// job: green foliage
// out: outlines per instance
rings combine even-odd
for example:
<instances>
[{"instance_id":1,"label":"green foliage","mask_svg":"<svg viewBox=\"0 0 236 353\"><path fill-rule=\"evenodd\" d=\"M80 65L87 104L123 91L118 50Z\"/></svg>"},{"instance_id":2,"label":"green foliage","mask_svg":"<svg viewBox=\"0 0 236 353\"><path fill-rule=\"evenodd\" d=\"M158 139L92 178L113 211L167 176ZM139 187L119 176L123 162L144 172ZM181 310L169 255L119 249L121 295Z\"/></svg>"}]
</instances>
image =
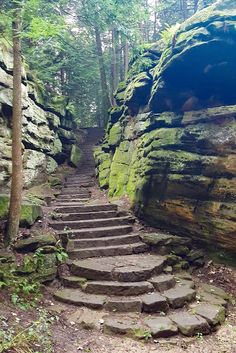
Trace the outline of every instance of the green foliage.
<instances>
[{"instance_id":1,"label":"green foliage","mask_svg":"<svg viewBox=\"0 0 236 353\"><path fill-rule=\"evenodd\" d=\"M41 297L40 290L40 283L36 281L31 280L30 278L20 277L15 276L12 272L9 275L0 281L0 288L6 289L10 297L13 304L24 310L28 309L31 307L35 307Z\"/></svg>"},{"instance_id":2,"label":"green foliage","mask_svg":"<svg viewBox=\"0 0 236 353\"><path fill-rule=\"evenodd\" d=\"M58 241L56 245L57 246L53 246L53 251L55 252L57 260L59 263L63 263L68 259L68 255L65 249L61 246L60 241ZM38 248L35 252L34 256L37 266L43 266L46 255L47 256L44 252L44 249L42 248Z\"/></svg>"},{"instance_id":3,"label":"green foliage","mask_svg":"<svg viewBox=\"0 0 236 353\"><path fill-rule=\"evenodd\" d=\"M179 22L174 25L170 25L166 24L166 27L160 34L162 42L166 45L172 41L178 30L180 26Z\"/></svg>"},{"instance_id":4,"label":"green foliage","mask_svg":"<svg viewBox=\"0 0 236 353\"><path fill-rule=\"evenodd\" d=\"M128 77L133 78L131 77L135 76L140 73L145 71L149 71L153 66L153 62L150 58L139 56L134 63L129 71L128 76Z\"/></svg>"},{"instance_id":5,"label":"green foliage","mask_svg":"<svg viewBox=\"0 0 236 353\"><path fill-rule=\"evenodd\" d=\"M151 332L147 330L140 328L136 328L138 329L134 329L134 336L139 339L143 339L143 340L147 341L152 338Z\"/></svg>"},{"instance_id":6,"label":"green foliage","mask_svg":"<svg viewBox=\"0 0 236 353\"><path fill-rule=\"evenodd\" d=\"M4 324L5 329L0 330L0 353L8 352L27 353L49 353L53 352L53 347L51 337L51 325L55 319L53 317L49 317L48 313L45 310L41 309L39 311L38 317L31 325L24 329L20 328L20 319L16 318L15 322L10 328L7 321L4 317L0 317L1 320Z\"/></svg>"}]
</instances>

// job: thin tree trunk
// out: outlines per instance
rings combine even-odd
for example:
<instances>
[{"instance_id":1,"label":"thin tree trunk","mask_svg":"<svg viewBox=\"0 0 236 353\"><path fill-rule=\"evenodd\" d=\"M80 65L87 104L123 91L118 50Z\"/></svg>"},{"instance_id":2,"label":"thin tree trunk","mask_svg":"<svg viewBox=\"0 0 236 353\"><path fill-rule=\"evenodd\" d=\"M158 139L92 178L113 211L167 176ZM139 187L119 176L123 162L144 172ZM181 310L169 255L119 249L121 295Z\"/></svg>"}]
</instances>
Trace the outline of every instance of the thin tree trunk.
<instances>
[{"instance_id":1,"label":"thin tree trunk","mask_svg":"<svg viewBox=\"0 0 236 353\"><path fill-rule=\"evenodd\" d=\"M119 38L119 34L116 28L113 28L112 33L112 95L113 95L117 88L119 80Z\"/></svg>"},{"instance_id":2,"label":"thin tree trunk","mask_svg":"<svg viewBox=\"0 0 236 353\"><path fill-rule=\"evenodd\" d=\"M154 15L154 22L153 27L154 25L153 32L153 41L156 41L157 39L157 22L158 18L157 11L158 0L155 0Z\"/></svg>"},{"instance_id":3,"label":"thin tree trunk","mask_svg":"<svg viewBox=\"0 0 236 353\"><path fill-rule=\"evenodd\" d=\"M7 235L6 233L5 242L7 246L18 236L20 218L22 197L23 179L22 152L22 91L21 82L22 70L21 47L20 30L21 32L21 9L18 4L13 14L14 19L12 24L13 36L13 61L14 65L13 74L13 105L12 128L12 172L11 191L9 213Z\"/></svg>"},{"instance_id":4,"label":"thin tree trunk","mask_svg":"<svg viewBox=\"0 0 236 353\"><path fill-rule=\"evenodd\" d=\"M101 119L102 115L101 111L101 107L100 94L99 95L100 91L98 89L96 92L95 104L96 102L96 121L99 128L102 128L103 126L103 120Z\"/></svg>"},{"instance_id":5,"label":"thin tree trunk","mask_svg":"<svg viewBox=\"0 0 236 353\"><path fill-rule=\"evenodd\" d=\"M186 20L188 16L188 11L187 4L186 0L180 0L180 4L182 15L184 20Z\"/></svg>"},{"instance_id":6,"label":"thin tree trunk","mask_svg":"<svg viewBox=\"0 0 236 353\"><path fill-rule=\"evenodd\" d=\"M120 65L120 54L119 37L119 32L116 28L115 33L115 55L116 59L115 60L116 67L115 74L116 72L115 83L115 91L117 88L119 83Z\"/></svg>"},{"instance_id":7,"label":"thin tree trunk","mask_svg":"<svg viewBox=\"0 0 236 353\"><path fill-rule=\"evenodd\" d=\"M120 81L124 81L125 77L124 66L124 59L125 45L125 41L123 37L121 35L120 40L120 45L119 62L119 67L120 77Z\"/></svg>"},{"instance_id":8,"label":"thin tree trunk","mask_svg":"<svg viewBox=\"0 0 236 353\"><path fill-rule=\"evenodd\" d=\"M199 0L194 0L194 13L196 13L198 9L198 6Z\"/></svg>"},{"instance_id":9,"label":"thin tree trunk","mask_svg":"<svg viewBox=\"0 0 236 353\"><path fill-rule=\"evenodd\" d=\"M127 76L129 65L129 44L127 39L126 38L124 49L124 63L125 79Z\"/></svg>"},{"instance_id":10,"label":"thin tree trunk","mask_svg":"<svg viewBox=\"0 0 236 353\"><path fill-rule=\"evenodd\" d=\"M104 125L105 125L107 121L108 115L108 110L110 107L109 91L107 81L105 67L104 61L102 48L102 44L100 32L98 27L95 27L95 31L96 45L97 52L99 64L100 75L102 92L103 111L104 117L103 115Z\"/></svg>"}]
</instances>

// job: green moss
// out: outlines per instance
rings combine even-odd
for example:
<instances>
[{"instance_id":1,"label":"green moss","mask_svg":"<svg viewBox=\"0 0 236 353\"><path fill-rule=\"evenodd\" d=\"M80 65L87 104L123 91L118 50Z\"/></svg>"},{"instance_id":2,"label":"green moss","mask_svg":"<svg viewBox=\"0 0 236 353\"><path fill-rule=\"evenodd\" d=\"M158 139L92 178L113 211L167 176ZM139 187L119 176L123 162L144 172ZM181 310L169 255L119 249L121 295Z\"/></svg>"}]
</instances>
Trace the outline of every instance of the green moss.
<instances>
[{"instance_id":1,"label":"green moss","mask_svg":"<svg viewBox=\"0 0 236 353\"><path fill-rule=\"evenodd\" d=\"M0 219L6 217L8 212L9 202L9 196L1 194L0 197Z\"/></svg>"},{"instance_id":2,"label":"green moss","mask_svg":"<svg viewBox=\"0 0 236 353\"><path fill-rule=\"evenodd\" d=\"M78 167L79 164L82 158L82 152L78 146L77 145L73 145L71 149L70 162L73 166Z\"/></svg>"},{"instance_id":3,"label":"green moss","mask_svg":"<svg viewBox=\"0 0 236 353\"><path fill-rule=\"evenodd\" d=\"M42 217L42 210L41 206L37 204L31 203L28 201L23 201L21 209L20 224L22 226L30 226L34 224L36 220ZM9 196L5 195L0 195L0 218L4 218L6 217L8 213L9 201Z\"/></svg>"},{"instance_id":4,"label":"green moss","mask_svg":"<svg viewBox=\"0 0 236 353\"><path fill-rule=\"evenodd\" d=\"M33 256L35 255L28 254L23 256L23 262L21 266L17 267L17 273L20 274L30 274L36 271L37 269L37 262L35 257Z\"/></svg>"},{"instance_id":5,"label":"green moss","mask_svg":"<svg viewBox=\"0 0 236 353\"><path fill-rule=\"evenodd\" d=\"M36 204L33 204L25 202L22 205L21 212L20 225L23 226L31 226L39 219L43 216L43 212L41 206Z\"/></svg>"},{"instance_id":6,"label":"green moss","mask_svg":"<svg viewBox=\"0 0 236 353\"><path fill-rule=\"evenodd\" d=\"M110 130L109 134L108 143L111 146L117 146L119 143L121 139L122 135L122 129L119 123L115 123Z\"/></svg>"}]
</instances>

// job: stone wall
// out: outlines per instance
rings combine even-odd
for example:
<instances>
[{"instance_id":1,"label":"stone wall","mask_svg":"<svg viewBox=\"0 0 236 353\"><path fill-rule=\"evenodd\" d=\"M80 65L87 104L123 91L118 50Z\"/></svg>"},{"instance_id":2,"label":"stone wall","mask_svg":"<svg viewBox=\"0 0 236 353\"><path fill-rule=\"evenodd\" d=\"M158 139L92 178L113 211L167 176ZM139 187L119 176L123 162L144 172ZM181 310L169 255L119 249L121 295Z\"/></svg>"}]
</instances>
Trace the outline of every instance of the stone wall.
<instances>
[{"instance_id":1,"label":"stone wall","mask_svg":"<svg viewBox=\"0 0 236 353\"><path fill-rule=\"evenodd\" d=\"M154 46L150 46L132 65L125 83L120 84L115 97L117 104L110 112L110 118L104 143L95 152L100 187L108 190L110 197L126 195L130 198L133 208L137 215L157 227L225 248L236 252L236 157L235 153L236 141L236 68L235 64L236 54L236 10L233 0L221 1L197 14L183 24L167 44L161 41Z\"/></svg>"},{"instance_id":2,"label":"stone wall","mask_svg":"<svg viewBox=\"0 0 236 353\"><path fill-rule=\"evenodd\" d=\"M24 71L22 75L23 107L23 137L24 163L24 170L25 186L27 187L36 181L42 181L46 175L54 172L58 165L64 161L70 155L71 147L75 140L75 136L73 132L75 129L75 124L71 115L64 109L66 105L61 98L60 104L55 103L53 107L47 106L41 96L39 87L37 81L33 81L32 76ZM1 39L0 44L0 148L0 191L5 192L10 185L11 165L11 127L12 109L13 63L12 52L8 43Z\"/></svg>"}]
</instances>

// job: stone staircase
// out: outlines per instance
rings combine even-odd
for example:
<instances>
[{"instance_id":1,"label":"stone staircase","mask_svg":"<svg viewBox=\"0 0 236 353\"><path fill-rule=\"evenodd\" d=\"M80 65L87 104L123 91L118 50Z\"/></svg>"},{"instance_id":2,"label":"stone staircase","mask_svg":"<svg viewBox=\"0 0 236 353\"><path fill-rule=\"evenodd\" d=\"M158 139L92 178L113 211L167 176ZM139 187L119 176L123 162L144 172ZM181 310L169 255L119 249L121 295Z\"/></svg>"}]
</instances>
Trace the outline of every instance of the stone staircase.
<instances>
[{"instance_id":1,"label":"stone staircase","mask_svg":"<svg viewBox=\"0 0 236 353\"><path fill-rule=\"evenodd\" d=\"M63 188L54 205L56 215L49 225L58 232L69 255L70 276L61 277L62 287L54 293L54 297L60 301L91 309L102 310L103 319L101 325L105 332L124 333L150 332L153 337L168 337L179 332L185 335L206 334L210 332L223 321L226 313L227 295L221 290L212 286L196 287L189 273L181 272L176 274L167 272L167 256L150 253L148 245L142 241L139 234L134 231L134 218L127 213L119 211L117 206L103 199L94 199L93 194L96 189L94 160L92 154L93 145L100 139L99 131L89 130L86 144L83 150L84 157L82 166L74 175L67 178Z\"/></svg>"}]
</instances>

